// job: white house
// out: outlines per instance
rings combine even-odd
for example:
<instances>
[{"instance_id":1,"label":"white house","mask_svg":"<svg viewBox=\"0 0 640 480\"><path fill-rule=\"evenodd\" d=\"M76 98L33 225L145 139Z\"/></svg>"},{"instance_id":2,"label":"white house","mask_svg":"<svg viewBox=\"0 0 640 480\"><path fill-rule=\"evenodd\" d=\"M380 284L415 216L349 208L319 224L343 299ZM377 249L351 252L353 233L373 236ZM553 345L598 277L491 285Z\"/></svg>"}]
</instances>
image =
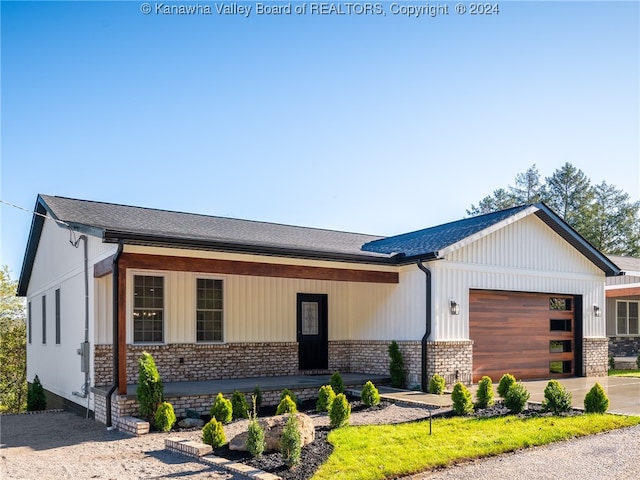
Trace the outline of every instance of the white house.
<instances>
[{"instance_id":1,"label":"white house","mask_svg":"<svg viewBox=\"0 0 640 480\"><path fill-rule=\"evenodd\" d=\"M469 384L486 374L496 380L507 371L522 379L604 375L607 369L608 341L605 328L605 277L619 274L618 267L581 237L544 204L527 205L388 238L300 227L174 212L41 195L37 201L19 285L19 294L28 298L28 379L38 375L48 393L66 401L89 406L103 422L106 411L126 414L127 385L137 382L137 360L143 349L152 352L164 382L174 382L326 372L388 373L388 344L396 339L405 357L407 384L425 386L435 372L451 383L459 380Z\"/></svg>"}]
</instances>

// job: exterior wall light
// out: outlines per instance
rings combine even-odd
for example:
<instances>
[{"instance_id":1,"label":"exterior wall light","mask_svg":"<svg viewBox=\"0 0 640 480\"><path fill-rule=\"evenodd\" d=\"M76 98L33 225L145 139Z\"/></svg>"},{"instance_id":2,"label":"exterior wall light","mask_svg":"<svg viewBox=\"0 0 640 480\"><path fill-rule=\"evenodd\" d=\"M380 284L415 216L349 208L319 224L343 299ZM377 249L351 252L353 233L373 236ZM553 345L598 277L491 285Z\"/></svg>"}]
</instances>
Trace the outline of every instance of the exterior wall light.
<instances>
[{"instance_id":1,"label":"exterior wall light","mask_svg":"<svg viewBox=\"0 0 640 480\"><path fill-rule=\"evenodd\" d=\"M593 307L594 316L596 317L600 317L601 315L601 310L599 306L595 305Z\"/></svg>"},{"instance_id":2,"label":"exterior wall light","mask_svg":"<svg viewBox=\"0 0 640 480\"><path fill-rule=\"evenodd\" d=\"M450 300L450 306L449 304L450 309L450 313L453 315L459 315L460 313L460 305L456 302L454 300Z\"/></svg>"}]
</instances>

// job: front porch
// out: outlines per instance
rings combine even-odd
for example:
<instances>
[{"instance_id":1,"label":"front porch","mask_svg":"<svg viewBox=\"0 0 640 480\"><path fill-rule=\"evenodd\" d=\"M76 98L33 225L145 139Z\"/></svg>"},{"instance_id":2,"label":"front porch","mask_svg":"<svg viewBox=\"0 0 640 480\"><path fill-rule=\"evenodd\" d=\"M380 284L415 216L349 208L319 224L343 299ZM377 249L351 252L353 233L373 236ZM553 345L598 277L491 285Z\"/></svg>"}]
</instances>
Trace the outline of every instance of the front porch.
<instances>
[{"instance_id":1,"label":"front porch","mask_svg":"<svg viewBox=\"0 0 640 480\"><path fill-rule=\"evenodd\" d=\"M164 383L164 398L173 405L176 415L181 418L186 415L187 409L194 410L201 414L207 414L217 394L221 393L229 399L236 389L249 396L258 385L263 395L263 405L276 405L279 401L282 390L288 387L301 401L316 398L319 387L330 383L331 374L320 374L318 375L302 375L259 377L198 381L170 382ZM123 427L121 419L137 415L138 407L136 394L137 384L127 384L127 395L112 394L111 413L112 425L119 429ZM369 379L377 386L390 384L390 377L385 375L354 373L340 373L346 389L360 389ZM107 397L110 386L100 386L91 388L94 398L95 420L107 424Z\"/></svg>"}]
</instances>

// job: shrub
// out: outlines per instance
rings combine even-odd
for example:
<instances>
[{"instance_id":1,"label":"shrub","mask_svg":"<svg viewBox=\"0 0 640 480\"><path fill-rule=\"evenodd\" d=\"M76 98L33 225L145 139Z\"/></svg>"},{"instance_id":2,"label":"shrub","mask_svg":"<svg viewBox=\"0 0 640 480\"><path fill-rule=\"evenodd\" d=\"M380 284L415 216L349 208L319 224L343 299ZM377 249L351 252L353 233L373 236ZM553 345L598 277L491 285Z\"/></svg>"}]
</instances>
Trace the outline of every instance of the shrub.
<instances>
[{"instance_id":1,"label":"shrub","mask_svg":"<svg viewBox=\"0 0 640 480\"><path fill-rule=\"evenodd\" d=\"M550 380L544 390L544 401L542 402L542 406L545 411L551 411L554 415L558 415L561 413L567 412L571 410L572 394L565 389L557 380Z\"/></svg>"},{"instance_id":2,"label":"shrub","mask_svg":"<svg viewBox=\"0 0 640 480\"><path fill-rule=\"evenodd\" d=\"M472 396L470 392L467 387L460 382L457 382L454 387L451 396L453 403L453 408L454 412L458 415L465 415L469 414L473 412L473 407Z\"/></svg>"},{"instance_id":3,"label":"shrub","mask_svg":"<svg viewBox=\"0 0 640 480\"><path fill-rule=\"evenodd\" d=\"M155 426L157 430L164 432L171 430L171 429L177 420L172 404L167 402L162 402L159 406L156 412L155 417Z\"/></svg>"},{"instance_id":4,"label":"shrub","mask_svg":"<svg viewBox=\"0 0 640 480\"><path fill-rule=\"evenodd\" d=\"M202 434L202 439L203 443L210 445L214 448L217 448L226 444L227 442L222 423L213 418L203 427Z\"/></svg>"},{"instance_id":5,"label":"shrub","mask_svg":"<svg viewBox=\"0 0 640 480\"><path fill-rule=\"evenodd\" d=\"M508 392L510 387L516 383L516 380L514 376L506 372L501 378L498 385L497 390L498 395L504 399Z\"/></svg>"},{"instance_id":6,"label":"shrub","mask_svg":"<svg viewBox=\"0 0 640 480\"><path fill-rule=\"evenodd\" d=\"M231 422L233 413L232 403L221 394L223 393L218 393L214 402L210 410L211 417L224 424Z\"/></svg>"},{"instance_id":7,"label":"shrub","mask_svg":"<svg viewBox=\"0 0 640 480\"><path fill-rule=\"evenodd\" d=\"M330 385L325 385L319 388L318 399L316 403L316 410L320 412L328 411L332 402L335 398L337 396Z\"/></svg>"},{"instance_id":8,"label":"shrub","mask_svg":"<svg viewBox=\"0 0 640 480\"><path fill-rule=\"evenodd\" d=\"M370 407L378 405L380 402L380 396L378 390L371 381L367 381L363 388L361 392L361 401L366 405Z\"/></svg>"},{"instance_id":9,"label":"shrub","mask_svg":"<svg viewBox=\"0 0 640 480\"><path fill-rule=\"evenodd\" d=\"M487 376L483 376L478 383L478 388L476 392L476 408L486 408L494 404L494 397L493 386L491 378Z\"/></svg>"},{"instance_id":10,"label":"shrub","mask_svg":"<svg viewBox=\"0 0 640 480\"><path fill-rule=\"evenodd\" d=\"M231 402L232 406L232 419L249 418L249 407L245 397L242 393L237 390L235 390L232 396Z\"/></svg>"},{"instance_id":11,"label":"shrub","mask_svg":"<svg viewBox=\"0 0 640 480\"><path fill-rule=\"evenodd\" d=\"M516 413L514 414L522 413L525 409L527 402L530 397L530 395L525 386L520 382L515 382L509 389L504 399L504 403L511 413Z\"/></svg>"},{"instance_id":12,"label":"shrub","mask_svg":"<svg viewBox=\"0 0 640 480\"><path fill-rule=\"evenodd\" d=\"M438 374L434 374L431 378L429 384L429 393L441 395L444 393L445 385L445 379Z\"/></svg>"},{"instance_id":13,"label":"shrub","mask_svg":"<svg viewBox=\"0 0 640 480\"><path fill-rule=\"evenodd\" d=\"M138 385L136 394L139 406L140 414L146 420L151 421L155 415L157 408L163 400L163 385L152 355L143 350L138 362L139 374Z\"/></svg>"},{"instance_id":14,"label":"shrub","mask_svg":"<svg viewBox=\"0 0 640 480\"><path fill-rule=\"evenodd\" d=\"M265 434L264 430L259 423L257 419L257 395L252 395L252 404L253 410L251 414L248 429L248 433L246 441L246 447L250 454L255 457L259 456L264 452L265 446Z\"/></svg>"},{"instance_id":15,"label":"shrub","mask_svg":"<svg viewBox=\"0 0 640 480\"><path fill-rule=\"evenodd\" d=\"M640 354L638 354L636 361L636 365L639 370L640 368Z\"/></svg>"},{"instance_id":16,"label":"shrub","mask_svg":"<svg viewBox=\"0 0 640 480\"><path fill-rule=\"evenodd\" d=\"M584 401L585 413L595 413L602 414L606 412L609 406L609 400L604 390L600 384L596 382L594 386L589 390L585 396Z\"/></svg>"},{"instance_id":17,"label":"shrub","mask_svg":"<svg viewBox=\"0 0 640 480\"><path fill-rule=\"evenodd\" d=\"M277 407L276 411L276 415L282 415L286 413L297 413L297 408L296 403L288 396L290 395L286 395L280 402Z\"/></svg>"},{"instance_id":18,"label":"shrub","mask_svg":"<svg viewBox=\"0 0 640 480\"><path fill-rule=\"evenodd\" d=\"M608 363L609 369L613 370L616 368L615 364L615 360L613 356L610 355L608 359Z\"/></svg>"},{"instance_id":19,"label":"shrub","mask_svg":"<svg viewBox=\"0 0 640 480\"><path fill-rule=\"evenodd\" d=\"M300 430L298 424L297 416L293 412L287 420L280 439L280 452L286 465L289 467L295 466L300 462L302 443Z\"/></svg>"},{"instance_id":20,"label":"shrub","mask_svg":"<svg viewBox=\"0 0 640 480\"><path fill-rule=\"evenodd\" d=\"M346 397L343 393L339 393L331 404L329 410L330 428L337 428L348 424L349 422L351 411L351 407Z\"/></svg>"},{"instance_id":21,"label":"shrub","mask_svg":"<svg viewBox=\"0 0 640 480\"><path fill-rule=\"evenodd\" d=\"M253 393L252 397L255 397L256 409L256 414L262 404L263 398L263 397L261 389L259 385L256 385L253 391Z\"/></svg>"},{"instance_id":22,"label":"shrub","mask_svg":"<svg viewBox=\"0 0 640 480\"><path fill-rule=\"evenodd\" d=\"M336 395L339 394L344 393L344 385L343 380L339 372L337 370L332 376L330 382L330 384L333 390Z\"/></svg>"},{"instance_id":23,"label":"shrub","mask_svg":"<svg viewBox=\"0 0 640 480\"><path fill-rule=\"evenodd\" d=\"M390 369L391 383L392 387L397 388L402 388L404 385L404 364L402 354L400 350L396 341L394 339L389 346L388 351L390 358Z\"/></svg>"},{"instance_id":24,"label":"shrub","mask_svg":"<svg viewBox=\"0 0 640 480\"><path fill-rule=\"evenodd\" d=\"M286 396L289 396L292 401L297 405L298 401L296 396L290 389L286 388L281 392L280 398L281 402Z\"/></svg>"},{"instance_id":25,"label":"shrub","mask_svg":"<svg viewBox=\"0 0 640 480\"><path fill-rule=\"evenodd\" d=\"M35 375L34 381L28 386L27 397L27 411L38 411L45 410L47 401L45 393L42 385L39 379L38 375Z\"/></svg>"}]
</instances>

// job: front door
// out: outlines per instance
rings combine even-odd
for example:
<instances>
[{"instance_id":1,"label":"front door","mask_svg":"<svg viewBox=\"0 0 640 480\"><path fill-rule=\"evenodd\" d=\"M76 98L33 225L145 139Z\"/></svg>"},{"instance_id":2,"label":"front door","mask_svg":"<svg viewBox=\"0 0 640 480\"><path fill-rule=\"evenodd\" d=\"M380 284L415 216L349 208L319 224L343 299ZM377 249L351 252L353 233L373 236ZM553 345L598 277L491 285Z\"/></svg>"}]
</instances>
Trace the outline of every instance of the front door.
<instances>
[{"instance_id":1,"label":"front door","mask_svg":"<svg viewBox=\"0 0 640 480\"><path fill-rule=\"evenodd\" d=\"M328 369L328 329L327 294L305 294L299 293L297 296L297 337L299 348L299 370L324 370Z\"/></svg>"}]
</instances>

